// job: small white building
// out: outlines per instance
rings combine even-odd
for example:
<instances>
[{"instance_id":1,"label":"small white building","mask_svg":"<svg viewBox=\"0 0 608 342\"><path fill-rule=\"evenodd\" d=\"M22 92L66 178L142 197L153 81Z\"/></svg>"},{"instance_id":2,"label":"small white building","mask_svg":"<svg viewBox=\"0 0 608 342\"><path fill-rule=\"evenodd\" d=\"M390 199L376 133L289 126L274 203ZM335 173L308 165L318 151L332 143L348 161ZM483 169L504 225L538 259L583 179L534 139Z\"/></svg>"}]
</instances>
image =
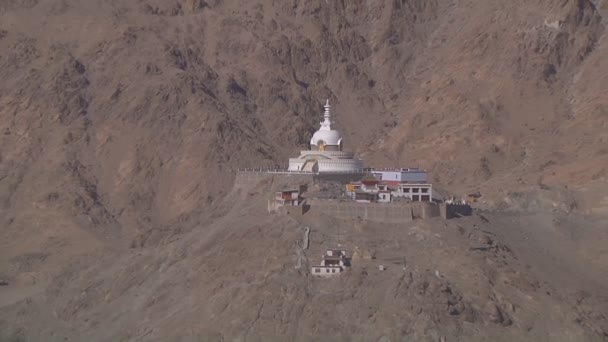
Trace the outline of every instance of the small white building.
<instances>
[{"instance_id":1,"label":"small white building","mask_svg":"<svg viewBox=\"0 0 608 342\"><path fill-rule=\"evenodd\" d=\"M374 202L389 203L391 202L391 192L389 186L376 180L361 180L363 181L349 183L346 187L346 194L358 203L370 203Z\"/></svg>"},{"instance_id":2,"label":"small white building","mask_svg":"<svg viewBox=\"0 0 608 342\"><path fill-rule=\"evenodd\" d=\"M320 265L312 266L311 271L312 274L318 276L330 276L337 275L344 271L344 268L349 266L345 250L328 250L325 255L322 256L322 260Z\"/></svg>"},{"instance_id":3,"label":"small white building","mask_svg":"<svg viewBox=\"0 0 608 342\"><path fill-rule=\"evenodd\" d=\"M302 192L298 189L290 189L286 190L275 192L275 203L280 206L286 205L290 205L297 206L300 204L301 200L300 193Z\"/></svg>"},{"instance_id":4,"label":"small white building","mask_svg":"<svg viewBox=\"0 0 608 342\"><path fill-rule=\"evenodd\" d=\"M432 201L432 184L415 182L380 181L378 180L363 180L359 182L352 182L346 185L346 194L356 202L361 203L389 203L398 198L406 198L413 202L428 202Z\"/></svg>"},{"instance_id":5,"label":"small white building","mask_svg":"<svg viewBox=\"0 0 608 342\"><path fill-rule=\"evenodd\" d=\"M325 266L319 265L321 266L313 266L311 271L313 275L318 276L329 276L336 275L340 274L343 270L343 268L339 266Z\"/></svg>"},{"instance_id":6,"label":"small white building","mask_svg":"<svg viewBox=\"0 0 608 342\"><path fill-rule=\"evenodd\" d=\"M271 213L277 211L280 207L287 206L300 206L304 203L304 199L301 195L306 191L306 185L302 185L297 189L287 189L280 191L275 192L274 198L268 200L268 212Z\"/></svg>"},{"instance_id":7,"label":"small white building","mask_svg":"<svg viewBox=\"0 0 608 342\"><path fill-rule=\"evenodd\" d=\"M416 168L386 168L384 169L373 169L372 173L377 180L382 181L398 182L400 183L404 182L427 183L427 171Z\"/></svg>"},{"instance_id":8,"label":"small white building","mask_svg":"<svg viewBox=\"0 0 608 342\"><path fill-rule=\"evenodd\" d=\"M377 201L380 203L390 203L392 199L392 192L389 190L379 190L378 192L378 196Z\"/></svg>"},{"instance_id":9,"label":"small white building","mask_svg":"<svg viewBox=\"0 0 608 342\"><path fill-rule=\"evenodd\" d=\"M424 202L428 202L432 201L432 184L420 183L399 183L396 190L391 192L391 195L396 198L397 197L408 198L412 201L415 202L419 201Z\"/></svg>"},{"instance_id":10,"label":"small white building","mask_svg":"<svg viewBox=\"0 0 608 342\"><path fill-rule=\"evenodd\" d=\"M335 256L339 257L346 258L346 250L338 249L330 249L332 250L327 250L326 253L327 256Z\"/></svg>"}]
</instances>

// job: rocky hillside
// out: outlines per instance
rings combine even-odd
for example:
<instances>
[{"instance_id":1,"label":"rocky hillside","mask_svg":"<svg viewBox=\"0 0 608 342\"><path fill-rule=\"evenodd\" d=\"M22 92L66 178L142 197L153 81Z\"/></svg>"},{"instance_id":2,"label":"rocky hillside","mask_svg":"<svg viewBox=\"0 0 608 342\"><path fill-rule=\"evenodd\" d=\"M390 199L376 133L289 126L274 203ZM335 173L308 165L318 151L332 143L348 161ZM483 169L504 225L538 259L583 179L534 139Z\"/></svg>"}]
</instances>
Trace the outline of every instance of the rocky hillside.
<instances>
[{"instance_id":1,"label":"rocky hillside","mask_svg":"<svg viewBox=\"0 0 608 342\"><path fill-rule=\"evenodd\" d=\"M214 211L216 215L183 230L178 224L169 230L153 229L133 240L129 247L121 247L117 238L95 243L76 235L69 241L49 238L44 249L23 248L11 258L1 259L8 285L0 287L0 340L19 341L284 341L489 341L536 341L546 339L561 341L602 341L608 338L608 307L606 263L606 220L597 222L571 215L553 216L547 213L515 216L489 213L456 220L420 220L399 224L375 224L357 220L340 221L311 210L305 216L270 214L265 211L270 182L236 187ZM310 274L310 266L317 265L323 252L340 244L352 257L351 267L335 279L321 279ZM66 250L77 255L66 259ZM277 178L272 184L283 184ZM305 227L312 229L305 235Z\"/></svg>"},{"instance_id":2,"label":"rocky hillside","mask_svg":"<svg viewBox=\"0 0 608 342\"><path fill-rule=\"evenodd\" d=\"M430 169L436 184L467 192L489 183L497 187L526 188L539 182L585 184L606 177L608 83L604 16L607 6L605 2L577 1L508 2L366 1L136 1L132 2L48 0L10 1L0 4L0 84L1 146L0 191L3 215L12 224L60 213L65 217L84 215L89 223L116 228L166 223L200 210L226 192L236 167L279 164L306 144L319 119L323 100L328 96L336 104L337 120L346 135L346 144L375 166L418 165Z\"/></svg>"},{"instance_id":3,"label":"rocky hillside","mask_svg":"<svg viewBox=\"0 0 608 342\"><path fill-rule=\"evenodd\" d=\"M50 281L69 259L97 249L125 249L171 241L197 227L204 227L227 212L225 197L230 191L236 168L281 164L307 144L320 119L325 98L331 99L346 145L373 166L420 166L428 169L436 186L458 194L480 191L487 208L597 212L607 210L608 147L608 0L479 1L397 0L392 1L284 0L235 1L228 0L0 0L0 273L7 268L12 257L29 254L46 273L37 276Z\"/></svg>"}]
</instances>

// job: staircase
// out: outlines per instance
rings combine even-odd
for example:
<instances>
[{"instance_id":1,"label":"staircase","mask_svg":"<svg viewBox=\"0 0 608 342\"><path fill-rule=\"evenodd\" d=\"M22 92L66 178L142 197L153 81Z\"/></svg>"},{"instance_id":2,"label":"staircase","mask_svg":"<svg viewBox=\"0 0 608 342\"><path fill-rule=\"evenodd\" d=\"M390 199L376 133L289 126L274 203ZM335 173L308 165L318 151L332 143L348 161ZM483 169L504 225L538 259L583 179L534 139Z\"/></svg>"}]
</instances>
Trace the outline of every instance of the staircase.
<instances>
[{"instance_id":1,"label":"staircase","mask_svg":"<svg viewBox=\"0 0 608 342\"><path fill-rule=\"evenodd\" d=\"M315 160L309 160L305 162L305 163L302 167L301 171L308 172L313 172L314 170L314 168L317 163L317 161Z\"/></svg>"}]
</instances>

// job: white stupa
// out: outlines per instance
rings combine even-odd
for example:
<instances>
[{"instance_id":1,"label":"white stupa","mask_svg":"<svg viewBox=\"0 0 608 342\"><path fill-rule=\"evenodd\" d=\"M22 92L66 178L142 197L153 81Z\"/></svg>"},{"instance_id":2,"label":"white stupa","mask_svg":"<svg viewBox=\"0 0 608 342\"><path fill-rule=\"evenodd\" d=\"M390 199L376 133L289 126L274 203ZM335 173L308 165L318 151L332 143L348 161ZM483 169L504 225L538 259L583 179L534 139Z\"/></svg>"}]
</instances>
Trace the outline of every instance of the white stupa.
<instances>
[{"instance_id":1,"label":"white stupa","mask_svg":"<svg viewBox=\"0 0 608 342\"><path fill-rule=\"evenodd\" d=\"M331 107L328 99L325 105L324 121L320 123L320 129L315 132L310 142L310 150L301 151L299 158L289 158L289 171L299 171L319 173L327 173L354 172L359 171L364 168L362 161L354 158L354 153L350 152L346 152L342 150L342 137L339 131L331 128Z\"/></svg>"}]
</instances>

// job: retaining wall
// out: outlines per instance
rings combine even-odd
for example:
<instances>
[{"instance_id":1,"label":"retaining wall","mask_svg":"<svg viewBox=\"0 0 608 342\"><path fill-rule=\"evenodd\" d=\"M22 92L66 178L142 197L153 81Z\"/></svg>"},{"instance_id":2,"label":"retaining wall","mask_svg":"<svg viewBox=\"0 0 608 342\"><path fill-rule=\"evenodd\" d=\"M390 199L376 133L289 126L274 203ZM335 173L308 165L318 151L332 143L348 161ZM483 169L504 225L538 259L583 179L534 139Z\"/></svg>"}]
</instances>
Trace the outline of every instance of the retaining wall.
<instances>
[{"instance_id":1,"label":"retaining wall","mask_svg":"<svg viewBox=\"0 0 608 342\"><path fill-rule=\"evenodd\" d=\"M440 214L442 218L446 219L457 218L463 216L472 216L472 207L467 204L448 204L442 203L440 206Z\"/></svg>"},{"instance_id":2,"label":"retaining wall","mask_svg":"<svg viewBox=\"0 0 608 342\"><path fill-rule=\"evenodd\" d=\"M440 209L438 205L432 203L424 202L412 202L408 204L411 206L412 214L413 219L428 219L434 217L440 217Z\"/></svg>"},{"instance_id":3,"label":"retaining wall","mask_svg":"<svg viewBox=\"0 0 608 342\"><path fill-rule=\"evenodd\" d=\"M368 203L340 202L333 200L308 199L307 203L310 207L311 211L319 212L339 219L359 219L372 222L389 223L403 223L412 221L412 216L411 207L407 204L390 204Z\"/></svg>"}]
</instances>

